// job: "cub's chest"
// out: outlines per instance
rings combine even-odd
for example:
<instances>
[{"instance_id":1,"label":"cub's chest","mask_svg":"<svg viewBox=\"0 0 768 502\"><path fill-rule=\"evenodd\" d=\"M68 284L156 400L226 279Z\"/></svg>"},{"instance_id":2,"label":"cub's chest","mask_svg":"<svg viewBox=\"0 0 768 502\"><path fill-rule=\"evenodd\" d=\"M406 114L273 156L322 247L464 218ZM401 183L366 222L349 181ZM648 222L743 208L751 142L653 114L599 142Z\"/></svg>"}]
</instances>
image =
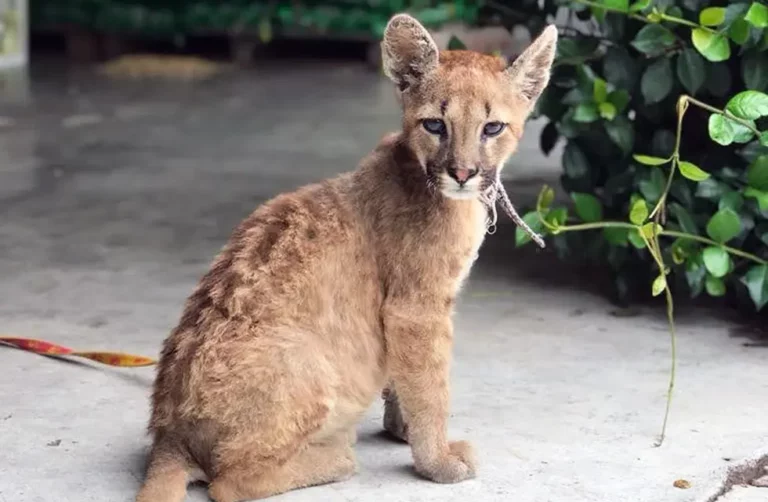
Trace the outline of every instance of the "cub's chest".
<instances>
[{"instance_id":1,"label":"cub's chest","mask_svg":"<svg viewBox=\"0 0 768 502\"><path fill-rule=\"evenodd\" d=\"M472 266L478 257L480 248L483 242L487 232L485 211L481 210L473 211L471 216L468 220L468 224L464 229L461 250L458 259L460 263L458 272L455 283L456 292L460 289L470 272Z\"/></svg>"}]
</instances>

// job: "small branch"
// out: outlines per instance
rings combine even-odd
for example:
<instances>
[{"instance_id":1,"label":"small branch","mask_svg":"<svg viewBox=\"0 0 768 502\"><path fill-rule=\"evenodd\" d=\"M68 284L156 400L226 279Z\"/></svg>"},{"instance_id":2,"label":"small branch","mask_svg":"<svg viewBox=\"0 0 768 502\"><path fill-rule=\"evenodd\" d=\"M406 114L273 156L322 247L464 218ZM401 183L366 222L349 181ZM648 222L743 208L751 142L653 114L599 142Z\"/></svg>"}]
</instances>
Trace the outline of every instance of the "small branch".
<instances>
[{"instance_id":1,"label":"small branch","mask_svg":"<svg viewBox=\"0 0 768 502\"><path fill-rule=\"evenodd\" d=\"M690 27L694 29L701 29L707 31L711 33L717 33L717 31L708 27L700 25L696 23L675 16L671 16L667 14L660 13L661 20L686 26Z\"/></svg>"},{"instance_id":2,"label":"small branch","mask_svg":"<svg viewBox=\"0 0 768 502\"><path fill-rule=\"evenodd\" d=\"M669 380L665 410L663 421L658 441L655 444L656 447L661 447L665 439L667 426L670 413L676 379L677 353L676 329L674 319L674 300L669 285L666 280L666 265L664 262L659 241L659 234L654 231L653 237L654 249L652 254L660 270L660 274L664 276L665 282L665 295L669 334L670 334L671 358ZM654 222L656 225L660 225L662 213L657 213ZM674 171L675 162L673 162L673 169ZM683 108L682 115L686 111Z\"/></svg>"},{"instance_id":3,"label":"small branch","mask_svg":"<svg viewBox=\"0 0 768 502\"><path fill-rule=\"evenodd\" d=\"M665 237L686 239L695 241L712 246L718 246L733 255L749 260L758 264L768 264L768 261L754 255L701 236L670 230L663 229L658 235ZM642 234L640 226L630 223L609 221L562 226L558 226L552 225L542 218L540 218L542 222L548 229L554 233L558 233L574 231L595 230L606 228L623 228L631 230L637 230Z\"/></svg>"},{"instance_id":4,"label":"small branch","mask_svg":"<svg viewBox=\"0 0 768 502\"><path fill-rule=\"evenodd\" d=\"M658 24L656 21L652 20L645 16L633 13L623 9L607 6L600 3L589 0L572 0L572 2L591 7L605 10L605 11L623 14L627 15L627 17L650 24ZM656 12L660 21L664 21L689 27L695 29L701 29L711 33L717 33L717 31L713 29L693 22L685 19L663 13Z\"/></svg>"},{"instance_id":5,"label":"small branch","mask_svg":"<svg viewBox=\"0 0 768 502\"><path fill-rule=\"evenodd\" d=\"M679 161L679 152L681 141L683 119L688 108L688 100L686 95L679 97L677 104L677 115L678 113L675 145L672 157L672 163L669 175L664 189L657 204L654 208L649 217L653 219L660 210L663 213L667 199Z\"/></svg>"},{"instance_id":6,"label":"small branch","mask_svg":"<svg viewBox=\"0 0 768 502\"><path fill-rule=\"evenodd\" d=\"M718 246L733 255L749 260L758 264L768 264L768 261L750 253L719 243L713 240L696 235L687 233L668 230L664 230L660 233L664 236L679 238L696 241L705 244L712 246Z\"/></svg>"},{"instance_id":7,"label":"small branch","mask_svg":"<svg viewBox=\"0 0 768 502\"><path fill-rule=\"evenodd\" d=\"M761 131L757 129L754 125L745 120L735 116L726 110L719 109L686 95L680 97L685 100L703 109L723 116L746 127L754 134L758 137L761 135Z\"/></svg>"},{"instance_id":8,"label":"small branch","mask_svg":"<svg viewBox=\"0 0 768 502\"><path fill-rule=\"evenodd\" d=\"M648 23L652 22L644 17L640 15L634 14L622 9L604 5L600 3L588 0L571 0L575 3L581 4L589 7L601 9L610 12L624 14L631 18Z\"/></svg>"}]
</instances>

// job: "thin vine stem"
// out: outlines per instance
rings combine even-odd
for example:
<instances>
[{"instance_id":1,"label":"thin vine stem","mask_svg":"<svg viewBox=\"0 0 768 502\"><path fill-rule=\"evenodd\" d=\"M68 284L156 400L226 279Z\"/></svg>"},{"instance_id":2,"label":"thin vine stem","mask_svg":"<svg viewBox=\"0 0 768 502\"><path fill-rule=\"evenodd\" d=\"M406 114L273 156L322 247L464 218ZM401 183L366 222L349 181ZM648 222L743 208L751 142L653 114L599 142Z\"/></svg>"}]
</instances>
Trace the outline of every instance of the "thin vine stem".
<instances>
[{"instance_id":1,"label":"thin vine stem","mask_svg":"<svg viewBox=\"0 0 768 502\"><path fill-rule=\"evenodd\" d=\"M645 17L637 14L631 13L629 11L622 9L605 5L600 3L589 0L571 0L575 3L584 5L590 7L601 9L610 12L624 14L631 18L648 23L651 23L651 21Z\"/></svg>"},{"instance_id":2,"label":"thin vine stem","mask_svg":"<svg viewBox=\"0 0 768 502\"><path fill-rule=\"evenodd\" d=\"M666 435L666 431L671 409L676 379L677 355L676 325L674 319L674 299L666 280L666 272L667 268L664 262L659 241L659 232L655 231L659 227L662 213L657 213L654 221L653 244L641 233L660 271L660 275L664 277L664 290L665 294L667 319L670 338L671 358L669 379L665 409L662 425L658 441L654 445L659 448L664 442Z\"/></svg>"},{"instance_id":3,"label":"thin vine stem","mask_svg":"<svg viewBox=\"0 0 768 502\"><path fill-rule=\"evenodd\" d=\"M682 124L684 116L688 108L688 101L686 95L679 97L677 104L677 111L678 115L675 146L673 153L670 158L672 163L665 187L656 205L648 217L654 218L657 213L665 208L667 197L673 181L674 176L680 160L679 157L680 144L682 135Z\"/></svg>"},{"instance_id":4,"label":"thin vine stem","mask_svg":"<svg viewBox=\"0 0 768 502\"><path fill-rule=\"evenodd\" d=\"M681 99L685 98L686 101L700 108L725 117L747 128L759 138L761 134L761 131L755 127L756 126L748 121L735 116L726 110L722 110L695 99L687 95L682 95Z\"/></svg>"},{"instance_id":5,"label":"thin vine stem","mask_svg":"<svg viewBox=\"0 0 768 502\"><path fill-rule=\"evenodd\" d=\"M758 264L768 264L768 261L750 253L731 247L708 238L693 234L664 229L657 234L663 237L678 238L695 241L708 245L720 247L724 250L733 255L749 260ZM554 234L566 232L592 230L597 230L605 228L624 228L630 230L636 230L642 234L641 226L626 222L610 221L557 226L552 224L544 219L539 211L540 221Z\"/></svg>"},{"instance_id":6,"label":"thin vine stem","mask_svg":"<svg viewBox=\"0 0 768 502\"><path fill-rule=\"evenodd\" d=\"M658 21L649 18L649 17L634 13L624 9L609 6L590 0L572 0L573 3L579 4L590 7L601 9L605 11L623 14L630 18L650 24L657 24L661 21L665 21L697 29L701 29L710 33L718 33L714 29L701 25L685 19L659 12L654 12L658 17Z\"/></svg>"},{"instance_id":7,"label":"thin vine stem","mask_svg":"<svg viewBox=\"0 0 768 502\"><path fill-rule=\"evenodd\" d=\"M713 246L718 246L731 254L754 262L763 265L768 264L768 261L757 256L743 251L717 242L694 234L691 234L669 230L663 230L660 235L685 239L696 241Z\"/></svg>"}]
</instances>

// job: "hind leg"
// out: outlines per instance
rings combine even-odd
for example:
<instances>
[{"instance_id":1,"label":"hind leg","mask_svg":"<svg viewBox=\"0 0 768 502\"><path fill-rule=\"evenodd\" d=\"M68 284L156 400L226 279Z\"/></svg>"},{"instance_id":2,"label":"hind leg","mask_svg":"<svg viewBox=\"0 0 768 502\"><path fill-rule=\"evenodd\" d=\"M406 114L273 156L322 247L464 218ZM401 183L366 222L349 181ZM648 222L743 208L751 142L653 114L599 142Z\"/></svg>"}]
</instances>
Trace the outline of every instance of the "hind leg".
<instances>
[{"instance_id":1,"label":"hind leg","mask_svg":"<svg viewBox=\"0 0 768 502\"><path fill-rule=\"evenodd\" d=\"M259 465L248 462L232 465L225 471L219 473L210 486L209 493L214 502L239 502L266 498L295 489L342 481L351 477L356 471L356 463L354 453L349 443L349 435L342 434L328 442L309 444L279 466L264 469L263 464Z\"/></svg>"},{"instance_id":2,"label":"hind leg","mask_svg":"<svg viewBox=\"0 0 768 502\"><path fill-rule=\"evenodd\" d=\"M394 387L390 384L382 393L382 397L385 402L385 408L383 420L383 425L385 430L392 438L401 442L408 442L408 426L402 415L398 398Z\"/></svg>"}]
</instances>

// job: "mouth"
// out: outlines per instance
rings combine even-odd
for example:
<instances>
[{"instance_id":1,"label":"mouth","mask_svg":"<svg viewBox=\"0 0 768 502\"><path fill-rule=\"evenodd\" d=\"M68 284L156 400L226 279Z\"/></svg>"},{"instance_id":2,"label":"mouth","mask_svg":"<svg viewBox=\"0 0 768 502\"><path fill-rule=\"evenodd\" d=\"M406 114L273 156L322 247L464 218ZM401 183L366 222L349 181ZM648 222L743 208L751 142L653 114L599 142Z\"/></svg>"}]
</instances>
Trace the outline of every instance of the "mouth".
<instances>
[{"instance_id":1,"label":"mouth","mask_svg":"<svg viewBox=\"0 0 768 502\"><path fill-rule=\"evenodd\" d=\"M440 178L440 191L446 198L457 200L463 200L476 199L480 196L481 190L481 181L479 177L473 178L469 180L465 183L461 184L454 179L447 175L442 175Z\"/></svg>"},{"instance_id":2,"label":"mouth","mask_svg":"<svg viewBox=\"0 0 768 502\"><path fill-rule=\"evenodd\" d=\"M468 188L462 187L449 187L441 189L441 193L448 198L456 200L463 200L474 199L479 196L479 191L475 189Z\"/></svg>"}]
</instances>

